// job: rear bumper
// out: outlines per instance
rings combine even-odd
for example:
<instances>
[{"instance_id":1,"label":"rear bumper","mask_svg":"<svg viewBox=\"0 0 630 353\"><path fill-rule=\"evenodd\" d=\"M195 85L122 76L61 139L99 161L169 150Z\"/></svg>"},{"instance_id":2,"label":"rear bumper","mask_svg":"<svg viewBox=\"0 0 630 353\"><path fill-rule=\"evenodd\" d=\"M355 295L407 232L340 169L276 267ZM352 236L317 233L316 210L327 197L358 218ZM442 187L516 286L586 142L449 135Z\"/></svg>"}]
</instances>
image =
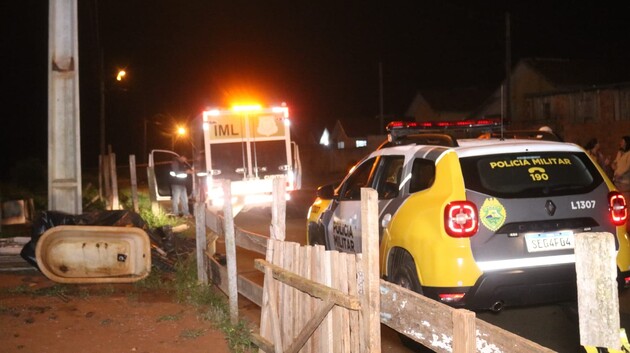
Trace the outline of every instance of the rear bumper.
<instances>
[{"instance_id":1,"label":"rear bumper","mask_svg":"<svg viewBox=\"0 0 630 353\"><path fill-rule=\"evenodd\" d=\"M439 301L441 294L461 292L467 294L459 301L448 304L455 307L462 307L473 310L480 310L497 309L506 306L522 306L575 300L577 297L576 276L574 263L564 265L490 272L481 276L473 287L459 287L449 288L423 287L424 295Z\"/></svg>"}]
</instances>

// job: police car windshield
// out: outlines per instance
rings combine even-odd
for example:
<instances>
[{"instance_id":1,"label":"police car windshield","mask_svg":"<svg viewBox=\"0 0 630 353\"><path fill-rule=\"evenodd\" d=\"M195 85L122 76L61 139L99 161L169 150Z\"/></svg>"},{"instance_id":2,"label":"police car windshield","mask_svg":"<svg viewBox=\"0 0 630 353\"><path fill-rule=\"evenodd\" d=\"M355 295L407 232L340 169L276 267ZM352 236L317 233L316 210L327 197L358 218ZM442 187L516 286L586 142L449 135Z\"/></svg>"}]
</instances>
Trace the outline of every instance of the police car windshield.
<instances>
[{"instance_id":1,"label":"police car windshield","mask_svg":"<svg viewBox=\"0 0 630 353\"><path fill-rule=\"evenodd\" d=\"M467 190L468 189L503 198L538 197L566 195L589 192L602 183L603 179L596 168L584 153L566 152L537 152L533 153L521 153L488 155L462 158L461 162Z\"/></svg>"}]
</instances>

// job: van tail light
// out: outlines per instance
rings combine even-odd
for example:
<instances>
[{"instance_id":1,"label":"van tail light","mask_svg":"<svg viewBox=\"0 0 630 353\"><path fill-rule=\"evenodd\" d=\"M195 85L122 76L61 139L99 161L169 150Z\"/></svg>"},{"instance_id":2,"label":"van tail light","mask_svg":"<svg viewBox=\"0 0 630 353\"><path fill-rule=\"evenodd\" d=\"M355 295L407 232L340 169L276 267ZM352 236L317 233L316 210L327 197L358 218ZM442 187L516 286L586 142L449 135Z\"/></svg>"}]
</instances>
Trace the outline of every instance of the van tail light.
<instances>
[{"instance_id":1,"label":"van tail light","mask_svg":"<svg viewBox=\"0 0 630 353\"><path fill-rule=\"evenodd\" d=\"M609 209L610 215L611 220L614 225L619 226L625 224L628 218L628 212L627 201L624 196L620 193L616 191L613 191L608 194Z\"/></svg>"},{"instance_id":2,"label":"van tail light","mask_svg":"<svg viewBox=\"0 0 630 353\"><path fill-rule=\"evenodd\" d=\"M444 214L445 229L448 235L458 238L470 237L477 233L479 223L478 220L478 213L475 204L469 201L452 201L445 207Z\"/></svg>"}]
</instances>

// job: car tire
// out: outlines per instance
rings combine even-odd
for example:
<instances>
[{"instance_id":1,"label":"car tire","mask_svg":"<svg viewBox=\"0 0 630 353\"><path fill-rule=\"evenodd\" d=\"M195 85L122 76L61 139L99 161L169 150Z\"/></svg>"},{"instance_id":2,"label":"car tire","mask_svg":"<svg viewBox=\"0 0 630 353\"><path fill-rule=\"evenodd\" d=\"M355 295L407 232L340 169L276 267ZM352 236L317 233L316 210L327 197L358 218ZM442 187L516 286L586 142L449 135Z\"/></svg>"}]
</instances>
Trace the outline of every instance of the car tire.
<instances>
[{"instance_id":1,"label":"car tire","mask_svg":"<svg viewBox=\"0 0 630 353\"><path fill-rule=\"evenodd\" d=\"M326 243L324 227L318 223L310 222L307 227L309 245L321 245L325 246L326 250L330 250Z\"/></svg>"},{"instance_id":2,"label":"car tire","mask_svg":"<svg viewBox=\"0 0 630 353\"><path fill-rule=\"evenodd\" d=\"M413 258L406 250L398 250L394 256L391 266L392 272L390 282L394 283L400 286L420 294L423 294Z\"/></svg>"},{"instance_id":3,"label":"car tire","mask_svg":"<svg viewBox=\"0 0 630 353\"><path fill-rule=\"evenodd\" d=\"M417 273L414 261L412 257L407 251L400 249L393 256L391 266L392 274L389 278L389 281L410 290L423 295L420 282ZM430 349L401 333L398 333L401 343L415 352L434 352Z\"/></svg>"}]
</instances>

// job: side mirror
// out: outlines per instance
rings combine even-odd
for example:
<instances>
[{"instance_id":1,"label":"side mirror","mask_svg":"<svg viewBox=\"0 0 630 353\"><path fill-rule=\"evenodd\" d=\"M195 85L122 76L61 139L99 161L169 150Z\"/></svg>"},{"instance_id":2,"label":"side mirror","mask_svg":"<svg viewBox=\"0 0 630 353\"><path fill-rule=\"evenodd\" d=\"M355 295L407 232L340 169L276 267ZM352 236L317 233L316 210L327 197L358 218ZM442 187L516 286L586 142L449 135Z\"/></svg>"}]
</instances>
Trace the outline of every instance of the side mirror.
<instances>
[{"instance_id":1,"label":"side mirror","mask_svg":"<svg viewBox=\"0 0 630 353\"><path fill-rule=\"evenodd\" d=\"M332 184L327 184L329 185L320 186L317 190L317 194L316 192L317 197L321 198L322 199L333 199L335 195L334 185Z\"/></svg>"}]
</instances>

